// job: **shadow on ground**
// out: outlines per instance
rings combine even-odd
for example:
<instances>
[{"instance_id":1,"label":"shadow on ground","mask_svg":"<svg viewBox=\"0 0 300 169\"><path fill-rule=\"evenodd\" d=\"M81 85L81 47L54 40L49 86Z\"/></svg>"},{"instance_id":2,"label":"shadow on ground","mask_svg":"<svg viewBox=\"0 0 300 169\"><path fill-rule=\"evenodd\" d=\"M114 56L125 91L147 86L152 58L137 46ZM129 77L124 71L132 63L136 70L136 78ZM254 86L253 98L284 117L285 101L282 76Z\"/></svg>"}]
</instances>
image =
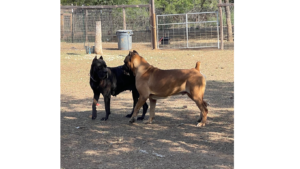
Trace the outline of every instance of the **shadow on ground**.
<instances>
[{"instance_id":1,"label":"shadow on ground","mask_svg":"<svg viewBox=\"0 0 300 169\"><path fill-rule=\"evenodd\" d=\"M151 168L233 168L233 147L234 141L233 122L233 83L216 81L208 81L205 95L205 99L210 103L208 119L208 123L205 127L201 128L196 127L196 122L199 116L199 110L193 101L186 96L176 96L163 100L157 101L156 112L156 117L153 124L144 124L140 121L133 124L128 123L129 119L124 116L132 111L132 101L130 92L126 92L122 93L116 97L112 97L111 104L111 115L107 121L99 121L105 115L104 108L103 97L101 96L99 100L100 106L97 107L98 112L98 116L96 120L91 120L91 112L92 96L88 98L76 99L69 95L61 95L61 168ZM149 110L146 115L146 119L148 119Z\"/></svg>"}]
</instances>

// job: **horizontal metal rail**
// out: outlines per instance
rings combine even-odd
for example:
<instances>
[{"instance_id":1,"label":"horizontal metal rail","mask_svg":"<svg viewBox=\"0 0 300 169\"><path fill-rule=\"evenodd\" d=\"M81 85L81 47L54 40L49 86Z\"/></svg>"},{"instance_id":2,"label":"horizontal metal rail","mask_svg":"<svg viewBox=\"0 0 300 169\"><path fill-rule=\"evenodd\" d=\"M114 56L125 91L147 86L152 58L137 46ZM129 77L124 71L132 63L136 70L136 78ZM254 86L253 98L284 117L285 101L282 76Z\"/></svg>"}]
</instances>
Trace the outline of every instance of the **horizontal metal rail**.
<instances>
[{"instance_id":1,"label":"horizontal metal rail","mask_svg":"<svg viewBox=\"0 0 300 169\"><path fill-rule=\"evenodd\" d=\"M203 48L214 47L218 47L218 45L214 45L216 46L203 46L191 47L192 46L186 47L175 47L178 48ZM161 49L169 49L167 48L158 48Z\"/></svg>"},{"instance_id":2,"label":"horizontal metal rail","mask_svg":"<svg viewBox=\"0 0 300 169\"><path fill-rule=\"evenodd\" d=\"M177 23L172 23L160 24L157 25L173 25L184 24L188 23L186 24L195 23L217 23L217 21L203 21L199 22L191 22Z\"/></svg>"},{"instance_id":3,"label":"horizontal metal rail","mask_svg":"<svg viewBox=\"0 0 300 169\"><path fill-rule=\"evenodd\" d=\"M193 14L200 14L213 13L217 13L217 11L213 12L206 12L192 13L188 13L188 15ZM163 15L156 15L159 16L166 16L179 15L184 15L184 16L187 14L167 14Z\"/></svg>"}]
</instances>

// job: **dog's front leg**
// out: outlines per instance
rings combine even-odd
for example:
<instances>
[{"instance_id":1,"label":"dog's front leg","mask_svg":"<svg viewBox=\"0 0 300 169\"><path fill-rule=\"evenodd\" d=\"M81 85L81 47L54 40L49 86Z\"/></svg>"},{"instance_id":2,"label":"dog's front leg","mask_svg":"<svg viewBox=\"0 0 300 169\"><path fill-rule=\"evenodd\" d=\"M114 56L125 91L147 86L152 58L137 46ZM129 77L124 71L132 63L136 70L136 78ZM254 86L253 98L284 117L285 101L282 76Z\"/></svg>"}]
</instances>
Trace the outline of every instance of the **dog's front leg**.
<instances>
[{"instance_id":1,"label":"dog's front leg","mask_svg":"<svg viewBox=\"0 0 300 169\"><path fill-rule=\"evenodd\" d=\"M135 89L133 89L132 92L133 104L133 108L131 114L127 114L126 117L128 118L132 117L133 111L134 113L134 108L135 108L137 101L138 103L139 94L137 90ZM147 111L148 107L147 103L145 102L143 106L143 112L142 116L138 117L137 120L143 120Z\"/></svg>"},{"instance_id":2,"label":"dog's front leg","mask_svg":"<svg viewBox=\"0 0 300 169\"><path fill-rule=\"evenodd\" d=\"M151 98L149 98L150 102L150 115L148 121L144 123L146 124L150 123L151 124L153 119L155 115L155 112L156 100L155 100Z\"/></svg>"},{"instance_id":3,"label":"dog's front leg","mask_svg":"<svg viewBox=\"0 0 300 169\"><path fill-rule=\"evenodd\" d=\"M94 121L97 117L97 113L96 106L98 102L100 95L100 93L94 91L94 95L92 107L92 118Z\"/></svg>"},{"instance_id":4,"label":"dog's front leg","mask_svg":"<svg viewBox=\"0 0 300 169\"><path fill-rule=\"evenodd\" d=\"M132 123L134 123L136 120L137 115L140 109L143 105L147 101L148 97L145 97L140 95L140 96L136 105L134 109L134 111L131 118L129 122Z\"/></svg>"},{"instance_id":5,"label":"dog's front leg","mask_svg":"<svg viewBox=\"0 0 300 169\"><path fill-rule=\"evenodd\" d=\"M133 107L131 113L126 115L127 119L128 118L132 117L132 115L134 111L134 109L138 100L139 95L137 90L135 89L133 89L132 92L133 103Z\"/></svg>"},{"instance_id":6,"label":"dog's front leg","mask_svg":"<svg viewBox=\"0 0 300 169\"><path fill-rule=\"evenodd\" d=\"M137 120L143 120L148 109L148 104L145 102L143 106L143 112L142 116L138 117Z\"/></svg>"},{"instance_id":7,"label":"dog's front leg","mask_svg":"<svg viewBox=\"0 0 300 169\"><path fill-rule=\"evenodd\" d=\"M110 114L110 105L111 95L109 94L105 94L104 97L105 108L106 116L101 119L102 120L106 121L108 118Z\"/></svg>"}]
</instances>

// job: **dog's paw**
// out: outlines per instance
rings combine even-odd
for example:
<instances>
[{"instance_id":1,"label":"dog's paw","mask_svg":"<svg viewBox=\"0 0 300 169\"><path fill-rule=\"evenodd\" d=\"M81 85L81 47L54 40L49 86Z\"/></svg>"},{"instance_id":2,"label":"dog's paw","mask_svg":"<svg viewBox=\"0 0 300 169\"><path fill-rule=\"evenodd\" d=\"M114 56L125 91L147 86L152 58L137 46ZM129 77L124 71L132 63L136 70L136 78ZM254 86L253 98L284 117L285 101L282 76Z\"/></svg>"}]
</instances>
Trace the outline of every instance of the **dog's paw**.
<instances>
[{"instance_id":1,"label":"dog's paw","mask_svg":"<svg viewBox=\"0 0 300 169\"><path fill-rule=\"evenodd\" d=\"M134 123L136 120L136 118L134 117L130 119L129 122L130 123Z\"/></svg>"},{"instance_id":2,"label":"dog's paw","mask_svg":"<svg viewBox=\"0 0 300 169\"><path fill-rule=\"evenodd\" d=\"M152 120L146 120L148 121L144 121L144 124L152 124Z\"/></svg>"},{"instance_id":3,"label":"dog's paw","mask_svg":"<svg viewBox=\"0 0 300 169\"><path fill-rule=\"evenodd\" d=\"M128 114L124 117L131 118L132 114Z\"/></svg>"},{"instance_id":4,"label":"dog's paw","mask_svg":"<svg viewBox=\"0 0 300 169\"><path fill-rule=\"evenodd\" d=\"M198 122L197 127L204 127L205 125L205 123L201 123L203 122L199 123Z\"/></svg>"},{"instance_id":5,"label":"dog's paw","mask_svg":"<svg viewBox=\"0 0 300 169\"><path fill-rule=\"evenodd\" d=\"M109 119L107 117L103 117L101 120L101 121L105 121Z\"/></svg>"},{"instance_id":6,"label":"dog's paw","mask_svg":"<svg viewBox=\"0 0 300 169\"><path fill-rule=\"evenodd\" d=\"M138 117L137 120L139 121L140 120L144 120L144 117L142 116L140 117Z\"/></svg>"},{"instance_id":7,"label":"dog's paw","mask_svg":"<svg viewBox=\"0 0 300 169\"><path fill-rule=\"evenodd\" d=\"M95 120L97 117L98 116L92 116L92 120Z\"/></svg>"}]
</instances>

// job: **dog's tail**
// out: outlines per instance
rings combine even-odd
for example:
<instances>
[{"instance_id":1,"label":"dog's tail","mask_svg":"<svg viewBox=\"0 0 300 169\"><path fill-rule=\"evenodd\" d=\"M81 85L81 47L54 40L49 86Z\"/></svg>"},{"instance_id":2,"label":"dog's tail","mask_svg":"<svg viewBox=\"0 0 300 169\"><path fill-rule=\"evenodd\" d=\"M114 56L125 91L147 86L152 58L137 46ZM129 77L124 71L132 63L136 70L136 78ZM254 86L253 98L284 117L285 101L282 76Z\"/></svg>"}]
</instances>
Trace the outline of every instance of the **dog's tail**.
<instances>
[{"instance_id":1,"label":"dog's tail","mask_svg":"<svg viewBox=\"0 0 300 169\"><path fill-rule=\"evenodd\" d=\"M200 72L201 63L202 62L198 61L196 63L195 69L201 73L199 74L202 74L206 80L206 76Z\"/></svg>"},{"instance_id":2,"label":"dog's tail","mask_svg":"<svg viewBox=\"0 0 300 169\"><path fill-rule=\"evenodd\" d=\"M201 63L200 61L197 61L195 68L196 70L200 71L200 67Z\"/></svg>"}]
</instances>

